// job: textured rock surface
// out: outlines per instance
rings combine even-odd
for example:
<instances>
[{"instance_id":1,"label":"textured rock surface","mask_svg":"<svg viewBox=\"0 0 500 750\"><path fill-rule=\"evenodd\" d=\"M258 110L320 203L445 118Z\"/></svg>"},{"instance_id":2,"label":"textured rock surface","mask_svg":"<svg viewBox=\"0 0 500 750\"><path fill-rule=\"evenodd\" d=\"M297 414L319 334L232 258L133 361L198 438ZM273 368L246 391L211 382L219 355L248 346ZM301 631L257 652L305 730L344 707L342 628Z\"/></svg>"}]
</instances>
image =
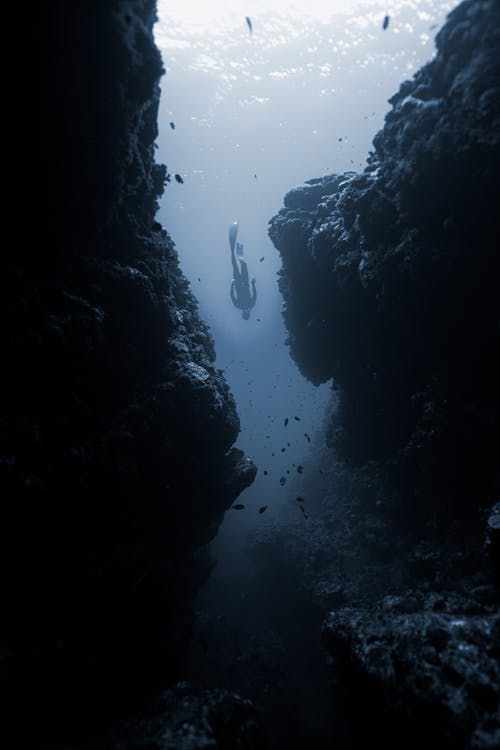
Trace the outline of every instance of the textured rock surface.
<instances>
[{"instance_id":1,"label":"textured rock surface","mask_svg":"<svg viewBox=\"0 0 500 750\"><path fill-rule=\"evenodd\" d=\"M168 180L166 168L154 162L161 59L151 37L156 5L153 0L109 0L105 2L56 2L33 9L26 32L27 51L36 80L33 97L26 105L24 150L29 178L25 199L28 216L22 229L23 251L13 244L2 268L8 329L3 341L1 429L1 497L2 679L12 711L21 704L40 738L56 716L59 729L84 714L88 722L94 711L110 714L121 693L145 690L156 675L172 676L189 633L191 600L211 567L201 548L215 535L224 511L253 478L255 467L232 445L240 429L235 404L221 373L214 368L213 341L178 265L173 242L155 219L157 200Z\"/></svg>"},{"instance_id":2,"label":"textured rock surface","mask_svg":"<svg viewBox=\"0 0 500 750\"><path fill-rule=\"evenodd\" d=\"M188 683L180 681L162 694L147 711L136 717L130 717L121 723L110 733L93 738L78 746L78 750L170 750L205 750L210 748L220 750L255 750L263 747L264 738L260 726L260 710L249 700L244 698L237 692L226 689L204 689L194 688ZM57 750L74 750L69 745Z\"/></svg>"},{"instance_id":3,"label":"textured rock surface","mask_svg":"<svg viewBox=\"0 0 500 750\"><path fill-rule=\"evenodd\" d=\"M304 373L316 384L332 378L340 390L341 417L335 436L337 448L352 460L391 459L398 453L396 474L413 472L410 484L424 494L464 495L464 485L486 504L496 498L491 494L497 460L492 446L498 435L498 367L499 341L497 297L499 266L497 247L498 223L495 201L500 169L499 8L496 2L476 0L459 5L437 38L438 55L395 95L383 130L376 136L368 168L363 174L330 175L291 191L285 198L285 207L271 222L270 235L282 257L281 290L285 300L285 319L290 335L291 352Z\"/></svg>"},{"instance_id":4,"label":"textured rock surface","mask_svg":"<svg viewBox=\"0 0 500 750\"><path fill-rule=\"evenodd\" d=\"M376 728L388 737L388 747L422 747L422 743L430 739L429 725L437 745L442 748L497 748L500 743L499 703L500 685L499 643L500 635L500 617L497 602L488 607L474 599L448 594L428 594L424 596L410 592L404 596L388 596L379 606L366 610L343 609L330 615L324 624L324 639L335 659L337 680L346 680L352 702L368 694L373 702L363 706L366 718L371 720L362 728L358 726L358 738L366 741ZM399 718L391 725L391 714ZM411 722L412 732L408 731L407 720Z\"/></svg>"},{"instance_id":5,"label":"textured rock surface","mask_svg":"<svg viewBox=\"0 0 500 750\"><path fill-rule=\"evenodd\" d=\"M271 220L270 235L284 260L280 281L292 355L305 375L316 384L333 378L338 397L328 421L328 447L319 448L325 485L311 493L323 498L308 506L310 522L277 532L300 581L316 601L332 608L323 635L348 693L346 709L364 747L373 732L392 747L428 744L440 747L497 747L499 742L498 521L499 366L498 290L500 279L496 194L500 173L500 6L491 0L467 0L454 10L437 38L437 56L391 99L392 106L363 174L331 175L311 181L285 195L285 207ZM433 628L443 636L441 646L428 641ZM369 735L360 738L360 706Z\"/></svg>"},{"instance_id":6,"label":"textured rock surface","mask_svg":"<svg viewBox=\"0 0 500 750\"><path fill-rule=\"evenodd\" d=\"M331 448L318 440L311 463L306 464L307 476L317 477L300 487L308 518L299 512L292 489L289 517L255 532L252 554L263 590L288 592L283 601L300 603L293 625L309 616L329 612L323 626L323 641L328 654L334 693L331 710L338 731L344 731L343 748L361 748L376 744L387 747L492 748L498 746L499 718L500 634L498 628L500 590L490 568L490 520L496 513L484 514L480 527L456 520L444 533L431 516L426 526L416 525L404 506L404 496L398 496L378 475L374 464L356 469L332 456ZM443 639L430 648L428 633L443 629Z\"/></svg>"}]
</instances>

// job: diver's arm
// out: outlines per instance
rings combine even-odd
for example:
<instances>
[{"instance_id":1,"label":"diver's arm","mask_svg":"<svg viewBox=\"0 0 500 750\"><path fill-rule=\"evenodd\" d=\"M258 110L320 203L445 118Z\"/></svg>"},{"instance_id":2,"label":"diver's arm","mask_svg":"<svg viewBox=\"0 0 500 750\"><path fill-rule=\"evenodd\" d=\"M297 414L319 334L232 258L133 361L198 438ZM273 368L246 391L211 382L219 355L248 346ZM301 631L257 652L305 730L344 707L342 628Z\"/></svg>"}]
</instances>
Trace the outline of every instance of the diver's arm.
<instances>
[{"instance_id":1,"label":"diver's arm","mask_svg":"<svg viewBox=\"0 0 500 750\"><path fill-rule=\"evenodd\" d=\"M252 309L255 306L257 295L256 287L256 283L255 279L252 279L252 288L251 305Z\"/></svg>"}]
</instances>

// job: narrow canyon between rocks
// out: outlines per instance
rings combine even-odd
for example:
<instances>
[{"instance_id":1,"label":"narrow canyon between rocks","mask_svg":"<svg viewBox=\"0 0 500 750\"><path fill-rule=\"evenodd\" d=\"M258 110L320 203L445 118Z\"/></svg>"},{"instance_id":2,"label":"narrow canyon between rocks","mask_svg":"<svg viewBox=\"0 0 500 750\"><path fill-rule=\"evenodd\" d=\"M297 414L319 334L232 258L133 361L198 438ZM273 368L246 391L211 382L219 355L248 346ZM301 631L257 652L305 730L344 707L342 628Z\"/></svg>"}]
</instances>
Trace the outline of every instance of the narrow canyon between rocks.
<instances>
[{"instance_id":1,"label":"narrow canyon between rocks","mask_svg":"<svg viewBox=\"0 0 500 750\"><path fill-rule=\"evenodd\" d=\"M0 664L2 747L41 750L359 750L375 744L397 749L492 750L500 746L500 478L498 457L500 357L498 222L496 207L500 170L500 6L496 0L361 0L326 2L151 0L55 1L29 9L25 20L24 71L15 73L22 215L15 219L23 240L5 251L0 488L2 498Z\"/></svg>"}]
</instances>

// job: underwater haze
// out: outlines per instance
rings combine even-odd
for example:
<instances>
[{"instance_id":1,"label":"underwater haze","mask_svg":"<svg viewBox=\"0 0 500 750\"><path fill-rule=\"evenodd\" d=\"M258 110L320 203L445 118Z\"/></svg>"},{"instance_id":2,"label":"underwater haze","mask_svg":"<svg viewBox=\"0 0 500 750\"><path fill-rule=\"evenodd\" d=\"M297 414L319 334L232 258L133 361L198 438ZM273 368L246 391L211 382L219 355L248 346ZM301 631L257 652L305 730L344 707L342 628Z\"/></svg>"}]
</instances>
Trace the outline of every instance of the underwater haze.
<instances>
[{"instance_id":1,"label":"underwater haze","mask_svg":"<svg viewBox=\"0 0 500 750\"><path fill-rule=\"evenodd\" d=\"M293 478L294 493L307 472L311 448L321 427L331 386L314 387L302 377L289 355L281 313L282 301L277 285L280 258L267 235L268 220L281 208L284 194L293 186L320 175L363 170L375 135L389 110L388 98L434 54L434 37L455 3L448 0L402 0L390 3L374 0L294 3L282 2L200 2L159 0L155 35L165 66L159 117L158 160L166 164L171 177L162 201L159 217L175 241L183 269L199 302L201 315L210 323L215 340L218 366L223 369L235 397L241 422L238 446L258 464L257 480L237 500L245 509L228 511L215 544L219 576L238 576L245 562L244 541L249 531L284 511L299 513L289 490ZM239 221L238 240L243 243L250 276L256 279L257 301L248 321L230 302L232 274L228 230L233 221ZM297 466L304 465L304 475L297 475ZM257 513L266 504L265 514Z\"/></svg>"},{"instance_id":2,"label":"underwater haze","mask_svg":"<svg viewBox=\"0 0 500 750\"><path fill-rule=\"evenodd\" d=\"M3 267L5 320L0 416L1 578L0 657L1 749L60 750L467 750L500 750L500 273L498 196L500 181L500 0L58 0L31 4L22 17L24 65L13 66L18 148L19 243L8 243Z\"/></svg>"}]
</instances>

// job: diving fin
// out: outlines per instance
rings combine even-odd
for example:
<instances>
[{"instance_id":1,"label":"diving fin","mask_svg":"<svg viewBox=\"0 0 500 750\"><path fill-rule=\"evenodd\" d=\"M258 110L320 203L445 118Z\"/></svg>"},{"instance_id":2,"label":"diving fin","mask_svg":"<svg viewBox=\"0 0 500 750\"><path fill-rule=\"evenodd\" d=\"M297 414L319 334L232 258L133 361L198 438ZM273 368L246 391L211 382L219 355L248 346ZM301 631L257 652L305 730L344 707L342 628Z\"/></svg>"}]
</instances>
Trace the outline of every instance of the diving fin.
<instances>
[{"instance_id":1,"label":"diving fin","mask_svg":"<svg viewBox=\"0 0 500 750\"><path fill-rule=\"evenodd\" d=\"M239 222L235 221L230 225L229 230L229 239L231 250L234 251L236 243L237 234L238 232Z\"/></svg>"}]
</instances>

